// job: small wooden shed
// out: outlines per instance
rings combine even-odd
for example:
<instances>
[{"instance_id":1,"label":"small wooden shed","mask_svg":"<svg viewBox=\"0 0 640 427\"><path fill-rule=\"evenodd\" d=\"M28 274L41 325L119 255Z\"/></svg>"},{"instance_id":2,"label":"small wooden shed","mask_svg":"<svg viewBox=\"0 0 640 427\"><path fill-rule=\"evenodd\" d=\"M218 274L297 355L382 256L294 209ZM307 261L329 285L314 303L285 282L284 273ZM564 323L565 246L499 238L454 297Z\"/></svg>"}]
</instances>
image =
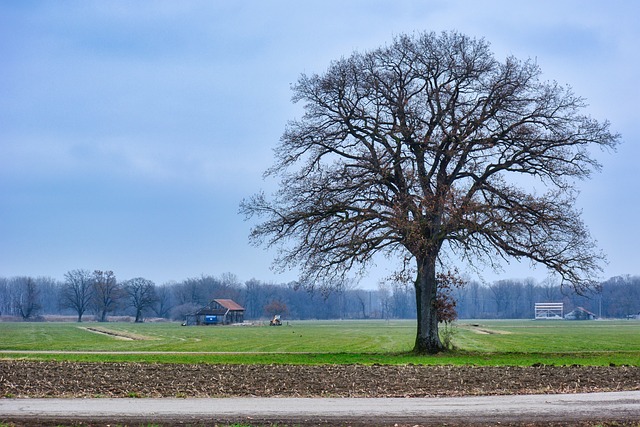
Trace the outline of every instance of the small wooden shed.
<instances>
[{"instance_id":1,"label":"small wooden shed","mask_svg":"<svg viewBox=\"0 0 640 427\"><path fill-rule=\"evenodd\" d=\"M190 326L193 325L224 325L238 323L242 323L244 320L244 313L245 309L234 301L230 299L214 299L206 306L194 313L186 316L184 325Z\"/></svg>"}]
</instances>

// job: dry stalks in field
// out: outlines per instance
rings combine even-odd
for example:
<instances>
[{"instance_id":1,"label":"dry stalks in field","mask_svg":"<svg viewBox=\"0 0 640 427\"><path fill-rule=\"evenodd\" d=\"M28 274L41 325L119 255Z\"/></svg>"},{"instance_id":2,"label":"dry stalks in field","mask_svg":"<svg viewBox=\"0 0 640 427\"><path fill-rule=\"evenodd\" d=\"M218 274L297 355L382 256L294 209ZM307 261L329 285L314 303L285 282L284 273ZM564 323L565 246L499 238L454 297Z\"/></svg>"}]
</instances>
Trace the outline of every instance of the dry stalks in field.
<instances>
[{"instance_id":1,"label":"dry stalks in field","mask_svg":"<svg viewBox=\"0 0 640 427\"><path fill-rule=\"evenodd\" d=\"M499 367L391 365L318 365L312 366L290 365L240 365L115 363L44 362L18 360L0 360L0 397L145 397L227 397L231 396L288 397L418 397L445 396L558 393L634 390L640 389L640 367L599 367L565 366Z\"/></svg>"}]
</instances>

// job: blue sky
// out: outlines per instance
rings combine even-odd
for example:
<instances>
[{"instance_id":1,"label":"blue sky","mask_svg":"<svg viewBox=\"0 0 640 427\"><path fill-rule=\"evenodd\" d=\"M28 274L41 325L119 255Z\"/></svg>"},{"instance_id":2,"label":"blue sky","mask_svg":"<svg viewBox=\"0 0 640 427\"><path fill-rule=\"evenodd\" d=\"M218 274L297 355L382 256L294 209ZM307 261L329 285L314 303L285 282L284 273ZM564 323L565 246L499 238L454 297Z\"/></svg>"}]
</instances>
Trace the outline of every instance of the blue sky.
<instances>
[{"instance_id":1,"label":"blue sky","mask_svg":"<svg viewBox=\"0 0 640 427\"><path fill-rule=\"evenodd\" d=\"M273 253L247 244L250 225L238 213L238 202L261 189L271 190L274 184L261 179L287 121L300 115L300 106L291 103L290 85L303 73L323 72L331 60L383 45L398 33L454 30L489 41L497 57L536 58L546 79L568 84L589 103L588 113L599 119L608 119L624 139L617 153L597 153L604 170L579 186L584 220L610 260L603 275L640 274L637 248L640 241L637 160L640 154L638 117L640 54L640 3L632 1L458 1L232 0L49 1L1 0L0 7L0 276L41 275L62 279L65 272L77 268L114 270L119 280L142 276L159 283L207 274L235 273L241 281L252 278L279 283L295 279L295 272L279 275L269 269ZM545 277L545 271L511 263L502 274L482 273L481 279ZM389 264L383 260L362 287L372 286Z\"/></svg>"}]
</instances>

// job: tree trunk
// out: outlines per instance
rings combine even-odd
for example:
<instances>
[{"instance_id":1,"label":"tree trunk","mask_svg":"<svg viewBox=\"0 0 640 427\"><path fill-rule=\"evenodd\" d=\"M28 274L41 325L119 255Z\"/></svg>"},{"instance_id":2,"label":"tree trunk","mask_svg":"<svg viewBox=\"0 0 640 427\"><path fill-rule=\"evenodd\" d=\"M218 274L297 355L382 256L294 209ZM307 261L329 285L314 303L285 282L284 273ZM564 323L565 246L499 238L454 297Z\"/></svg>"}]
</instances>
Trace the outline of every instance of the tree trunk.
<instances>
[{"instance_id":1,"label":"tree trunk","mask_svg":"<svg viewBox=\"0 0 640 427\"><path fill-rule=\"evenodd\" d=\"M415 284L416 303L417 313L417 332L415 344L413 351L420 354L435 354L445 349L440 340L438 332L438 325L436 297L437 293L436 268L436 256L433 255L417 260L417 276Z\"/></svg>"}]
</instances>

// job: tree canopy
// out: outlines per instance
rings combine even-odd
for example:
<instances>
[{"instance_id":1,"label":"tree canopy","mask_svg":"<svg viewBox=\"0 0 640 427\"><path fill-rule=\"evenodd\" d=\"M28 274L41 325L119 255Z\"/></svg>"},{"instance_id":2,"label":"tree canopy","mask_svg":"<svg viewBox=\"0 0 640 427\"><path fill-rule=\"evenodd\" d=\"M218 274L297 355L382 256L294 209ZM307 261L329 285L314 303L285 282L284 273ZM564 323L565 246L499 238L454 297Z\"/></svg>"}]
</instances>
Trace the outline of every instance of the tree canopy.
<instances>
[{"instance_id":1,"label":"tree canopy","mask_svg":"<svg viewBox=\"0 0 640 427\"><path fill-rule=\"evenodd\" d=\"M436 314L437 275L444 252L475 265L480 261L496 267L502 258L526 259L545 266L579 292L592 286L604 256L598 249L575 207L576 183L600 168L592 148L612 149L620 142L607 121L601 122L582 113L587 104L568 87L543 79L536 61L508 57L502 62L494 58L487 42L454 32L399 35L389 45L334 61L323 74L302 75L293 87L293 101L304 103L305 116L289 123L275 152L275 164L266 174L281 178L279 190L269 198L262 192L242 202L241 209L247 217L260 216L264 221L253 227L250 237L254 243L279 247L276 266L301 268L304 283L334 280L353 270L363 272L376 254L381 253L411 260L417 274L415 281L418 327L415 350L421 352L441 351Z\"/></svg>"}]
</instances>

